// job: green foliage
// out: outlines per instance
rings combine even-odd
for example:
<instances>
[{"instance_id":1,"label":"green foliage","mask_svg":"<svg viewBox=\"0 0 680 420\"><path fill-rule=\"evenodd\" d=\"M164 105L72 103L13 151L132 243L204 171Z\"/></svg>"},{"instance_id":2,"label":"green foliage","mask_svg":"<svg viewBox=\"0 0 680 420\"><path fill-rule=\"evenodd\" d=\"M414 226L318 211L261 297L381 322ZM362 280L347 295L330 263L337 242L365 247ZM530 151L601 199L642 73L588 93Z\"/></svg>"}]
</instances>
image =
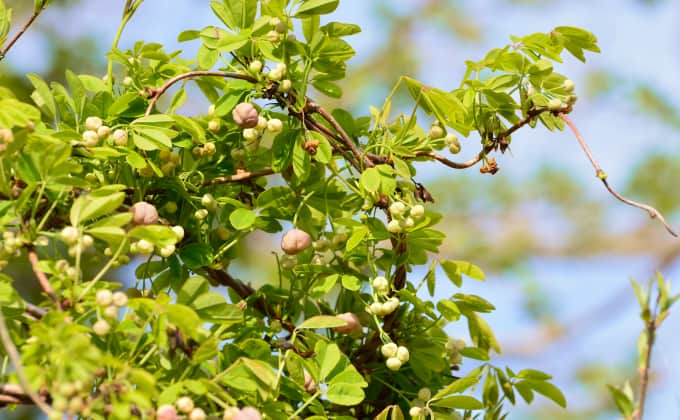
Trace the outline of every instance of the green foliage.
<instances>
[{"instance_id":1,"label":"green foliage","mask_svg":"<svg viewBox=\"0 0 680 420\"><path fill-rule=\"evenodd\" d=\"M435 88L403 76L382 106L361 117L339 108L329 112L308 97L319 93L336 99L354 48L344 39L361 31L355 24L320 20L337 8L339 0L224 0L209 3L222 25L181 32L178 40L201 43L196 57L187 60L155 43L136 42L131 49L111 48L108 79L66 72L66 86L31 75L33 105L18 101L9 90L0 90L0 169L2 265L28 254L39 277L45 276L43 316L26 316L25 303L4 274L0 279L0 305L30 384L20 384L49 394L54 418L64 413L89 418L148 417L186 396L206 414L220 416L234 406L254 406L267 418L402 418L407 411L413 417L502 419L518 394L529 404L537 393L564 407L567 401L545 372L496 368L489 360L502 349L484 315L496 308L484 298L459 292L434 302L422 297L422 285L435 297L438 268L459 289L466 278L484 281L484 271L468 261L435 259L446 236L437 229L441 219L426 188L415 181L417 161L438 161L456 169L467 167L435 153L447 146L455 154L461 149L453 133L478 139L483 173L499 170L493 153L506 151L516 130L539 121L550 130L564 127L558 113L568 113L576 100L567 77L552 70L565 50L584 62L584 51L598 51L594 35L579 28L559 27L549 33L512 38L513 44L490 52L479 62L468 61L465 79L453 90ZM257 255L278 265L277 276L254 287L228 273L244 257L241 246L252 233L274 235L292 225L277 256ZM204 116L177 114L188 96L185 84L195 82L212 105ZM106 280L113 267L133 265L137 284L123 293ZM392 96L404 85L415 102L411 114L391 115ZM446 327L465 318L470 342L447 336ZM101 263L93 277L83 274L87 255L96 255ZM126 2L122 29L143 1ZM4 371L3 382L17 382L16 372ZM424 279L418 281L414 272L429 263ZM177 89L167 103L157 100L171 88ZM421 128L418 110L433 118ZM236 106L244 102L252 104L241 116ZM212 288L227 287L226 296Z\"/></svg>"}]
</instances>

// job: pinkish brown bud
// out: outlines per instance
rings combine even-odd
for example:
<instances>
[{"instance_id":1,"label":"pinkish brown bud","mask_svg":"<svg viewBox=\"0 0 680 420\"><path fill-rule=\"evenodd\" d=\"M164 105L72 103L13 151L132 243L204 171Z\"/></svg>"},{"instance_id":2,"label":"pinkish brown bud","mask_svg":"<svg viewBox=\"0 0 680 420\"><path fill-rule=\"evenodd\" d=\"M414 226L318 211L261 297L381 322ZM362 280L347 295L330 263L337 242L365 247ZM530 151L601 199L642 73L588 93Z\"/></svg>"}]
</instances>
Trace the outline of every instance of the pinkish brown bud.
<instances>
[{"instance_id":1,"label":"pinkish brown bud","mask_svg":"<svg viewBox=\"0 0 680 420\"><path fill-rule=\"evenodd\" d=\"M156 209L153 205L143 201L135 203L130 210L133 214L132 223L136 225L147 225L156 223L158 220L158 213Z\"/></svg>"},{"instance_id":2,"label":"pinkish brown bud","mask_svg":"<svg viewBox=\"0 0 680 420\"><path fill-rule=\"evenodd\" d=\"M310 246L312 242L310 235L308 233L298 229L292 229L284 234L281 240L281 247L283 251L287 254L292 255L299 253Z\"/></svg>"},{"instance_id":3,"label":"pinkish brown bud","mask_svg":"<svg viewBox=\"0 0 680 420\"><path fill-rule=\"evenodd\" d=\"M256 408L252 407L245 407L238 412L240 413L235 414L232 418L232 420L261 420L262 418L260 412Z\"/></svg>"},{"instance_id":4,"label":"pinkish brown bud","mask_svg":"<svg viewBox=\"0 0 680 420\"><path fill-rule=\"evenodd\" d=\"M253 128L257 126L259 120L259 116L258 112L253 105L247 102L244 102L239 104L233 109L232 114L235 123L241 128Z\"/></svg>"},{"instance_id":5,"label":"pinkish brown bud","mask_svg":"<svg viewBox=\"0 0 680 420\"><path fill-rule=\"evenodd\" d=\"M158 408L156 412L156 420L177 420L178 416L176 410L173 406L169 405L163 405Z\"/></svg>"},{"instance_id":6,"label":"pinkish brown bud","mask_svg":"<svg viewBox=\"0 0 680 420\"><path fill-rule=\"evenodd\" d=\"M348 323L344 326L335 327L332 329L336 332L344 334L350 334L361 330L361 325L359 319L356 314L347 312L349 313L344 313L336 315L336 318L340 319Z\"/></svg>"},{"instance_id":7,"label":"pinkish brown bud","mask_svg":"<svg viewBox=\"0 0 680 420\"><path fill-rule=\"evenodd\" d=\"M304 390L308 393L312 394L316 392L317 388L316 384L311 375L305 369L304 371L304 379L305 381L304 386Z\"/></svg>"}]
</instances>

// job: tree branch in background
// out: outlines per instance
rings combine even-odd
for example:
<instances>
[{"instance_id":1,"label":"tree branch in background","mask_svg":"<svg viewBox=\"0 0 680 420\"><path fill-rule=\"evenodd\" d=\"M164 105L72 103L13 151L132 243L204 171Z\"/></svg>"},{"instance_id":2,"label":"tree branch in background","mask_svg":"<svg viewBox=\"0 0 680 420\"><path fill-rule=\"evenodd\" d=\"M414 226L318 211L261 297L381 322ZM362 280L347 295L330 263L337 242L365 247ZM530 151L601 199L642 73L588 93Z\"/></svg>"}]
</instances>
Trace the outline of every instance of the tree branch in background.
<instances>
[{"instance_id":1,"label":"tree branch in background","mask_svg":"<svg viewBox=\"0 0 680 420\"><path fill-rule=\"evenodd\" d=\"M0 338L7 354L14 366L17 377L21 386L26 394L33 402L37 406L47 415L49 416L51 409L35 392L31 390L29 383L21 365L20 356L10 337L6 322L0 306Z\"/></svg>"},{"instance_id":2,"label":"tree branch in background","mask_svg":"<svg viewBox=\"0 0 680 420\"><path fill-rule=\"evenodd\" d=\"M28 258L31 265L33 271L43 291L54 301L57 306L57 308L61 309L61 305L56 294L50 284L46 274L39 269L39 260L36 251L33 249L28 249Z\"/></svg>"},{"instance_id":3,"label":"tree branch in background","mask_svg":"<svg viewBox=\"0 0 680 420\"><path fill-rule=\"evenodd\" d=\"M237 170L237 173L234 175L222 177L218 177L207 180L202 184L205 186L220 184L230 183L241 182L264 176L272 175L276 172L270 168L266 168L266 169L250 171L242 170Z\"/></svg>"},{"instance_id":4,"label":"tree branch in background","mask_svg":"<svg viewBox=\"0 0 680 420\"><path fill-rule=\"evenodd\" d=\"M659 220L670 234L675 237L678 237L677 233L672 229L660 212L651 206L630 200L622 196L609 185L607 181L607 175L601 168L598 163L594 158L588 146L575 125L567 116L563 114L558 115L565 121L572 131L596 172L596 176L602 181L608 191L616 198L620 201L631 206L639 208L648 212L651 218L658 218Z\"/></svg>"},{"instance_id":5,"label":"tree branch in background","mask_svg":"<svg viewBox=\"0 0 680 420\"><path fill-rule=\"evenodd\" d=\"M14 36L0 51L0 61L4 59L9 51L14 45L24 34L27 30L34 22L40 14L47 6L42 6L34 10L34 11L29 18Z\"/></svg>"}]
</instances>

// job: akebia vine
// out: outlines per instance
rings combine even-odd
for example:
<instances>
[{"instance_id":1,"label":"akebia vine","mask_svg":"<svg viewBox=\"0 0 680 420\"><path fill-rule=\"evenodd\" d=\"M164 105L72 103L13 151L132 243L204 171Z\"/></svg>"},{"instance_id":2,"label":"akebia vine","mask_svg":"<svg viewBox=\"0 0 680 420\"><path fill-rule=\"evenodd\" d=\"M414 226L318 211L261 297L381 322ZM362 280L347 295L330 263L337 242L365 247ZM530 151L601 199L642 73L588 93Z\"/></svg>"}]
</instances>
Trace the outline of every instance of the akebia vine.
<instances>
[{"instance_id":1,"label":"akebia vine","mask_svg":"<svg viewBox=\"0 0 680 420\"><path fill-rule=\"evenodd\" d=\"M441 217L426 186L419 183L415 162L428 162L459 170L479 165L481 173L495 174L519 129L538 126L562 130L576 101L574 82L553 69L567 53L585 62L585 52L599 52L594 35L582 29L567 26L512 39L512 44L489 52L482 60L466 62L465 78L452 91L433 87L404 76L380 108L372 107L367 117L324 107L322 97L339 98L348 60L355 54L347 38L361 31L356 24L331 21L339 0L229 0L209 2L221 25L181 32L179 41L200 43L196 58L165 50L161 44L139 41L126 50L117 41L143 0L126 0L105 78L67 72L65 85L30 75L33 103L20 102L9 89L0 89L0 218L2 267L27 256L44 299L35 307L17 293L10 275L0 274L0 329L6 357L0 377L0 406L35 404L51 418L111 418L203 419L374 418L501 419L520 397L530 404L537 393L565 407L565 398L545 372L495 367L490 357L502 349L483 316L496 308L482 297L464 293L463 279L485 280L483 270L469 262L439 258L437 250L446 236L436 229ZM280 242L279 253L256 256L261 271L257 278L237 278L246 238L257 230ZM110 281L113 268L131 266L137 281L127 291ZM188 115L187 95L203 95L211 104L204 115ZM442 273L462 291L443 298L434 292ZM410 95L413 107L403 114L392 113L392 99L397 93ZM446 333L449 323L467 323L469 337L451 337ZM0 40L7 39L10 15L0 0ZM39 0L23 33L48 4ZM19 34L0 52L2 59L11 47L20 48ZM470 152L468 161L456 161L449 155ZM653 208L639 204L654 217L661 217ZM599 178L613 192L593 159Z\"/></svg>"}]
</instances>

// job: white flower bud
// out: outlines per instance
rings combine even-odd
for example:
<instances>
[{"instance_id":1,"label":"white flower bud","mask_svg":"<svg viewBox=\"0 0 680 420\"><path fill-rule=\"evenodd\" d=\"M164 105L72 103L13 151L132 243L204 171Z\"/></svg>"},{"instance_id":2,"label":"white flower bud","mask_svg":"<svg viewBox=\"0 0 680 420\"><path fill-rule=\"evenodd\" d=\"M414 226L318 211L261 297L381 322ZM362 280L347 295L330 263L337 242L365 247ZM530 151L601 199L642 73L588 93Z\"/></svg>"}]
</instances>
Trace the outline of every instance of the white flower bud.
<instances>
[{"instance_id":1,"label":"white flower bud","mask_svg":"<svg viewBox=\"0 0 680 420\"><path fill-rule=\"evenodd\" d=\"M127 296L124 292L118 291L113 293L112 297L112 301L114 305L118 307L122 307L126 305L128 301L128 297Z\"/></svg>"},{"instance_id":2,"label":"white flower bud","mask_svg":"<svg viewBox=\"0 0 680 420\"><path fill-rule=\"evenodd\" d=\"M112 293L110 290L106 289L102 289L98 291L97 291L95 300L98 305L104 307L111 305L112 301Z\"/></svg>"},{"instance_id":3,"label":"white flower bud","mask_svg":"<svg viewBox=\"0 0 680 420\"><path fill-rule=\"evenodd\" d=\"M92 147L96 146L99 142L100 139L96 131L91 130L87 130L82 133L82 143L87 147Z\"/></svg>"},{"instance_id":4,"label":"white flower bud","mask_svg":"<svg viewBox=\"0 0 680 420\"><path fill-rule=\"evenodd\" d=\"M375 291L380 294L383 294L389 291L389 284L388 280L384 277L382 276L378 276L373 280L372 285Z\"/></svg>"},{"instance_id":5,"label":"white flower bud","mask_svg":"<svg viewBox=\"0 0 680 420\"><path fill-rule=\"evenodd\" d=\"M128 136L127 131L126 131L122 129L116 129L113 133L112 137L115 145L120 147L125 146L128 144Z\"/></svg>"},{"instance_id":6,"label":"white flower bud","mask_svg":"<svg viewBox=\"0 0 680 420\"><path fill-rule=\"evenodd\" d=\"M85 126L87 130L91 130L96 132L102 125L103 123L101 119L101 118L95 116L91 116L87 118L85 122Z\"/></svg>"},{"instance_id":7,"label":"white flower bud","mask_svg":"<svg viewBox=\"0 0 680 420\"><path fill-rule=\"evenodd\" d=\"M403 363L405 363L409 361L410 357L409 351L406 347L402 346L399 346L397 350L396 357Z\"/></svg>"},{"instance_id":8,"label":"white flower bud","mask_svg":"<svg viewBox=\"0 0 680 420\"><path fill-rule=\"evenodd\" d=\"M382 354L385 358L396 357L398 349L398 346L394 343L392 342L384 344L381 348L381 352Z\"/></svg>"},{"instance_id":9,"label":"white flower bud","mask_svg":"<svg viewBox=\"0 0 680 420\"><path fill-rule=\"evenodd\" d=\"M100 336L103 336L107 334L111 331L111 327L109 323L106 321L102 319L100 319L92 326L94 333Z\"/></svg>"},{"instance_id":10,"label":"white flower bud","mask_svg":"<svg viewBox=\"0 0 680 420\"><path fill-rule=\"evenodd\" d=\"M195 408L193 400L190 397L186 396L178 399L176 402L177 409L181 412L187 414L189 413Z\"/></svg>"},{"instance_id":11,"label":"white flower bud","mask_svg":"<svg viewBox=\"0 0 680 420\"><path fill-rule=\"evenodd\" d=\"M402 364L401 360L395 357L391 357L386 360L386 365L389 369L393 371L397 371L401 368Z\"/></svg>"}]
</instances>

